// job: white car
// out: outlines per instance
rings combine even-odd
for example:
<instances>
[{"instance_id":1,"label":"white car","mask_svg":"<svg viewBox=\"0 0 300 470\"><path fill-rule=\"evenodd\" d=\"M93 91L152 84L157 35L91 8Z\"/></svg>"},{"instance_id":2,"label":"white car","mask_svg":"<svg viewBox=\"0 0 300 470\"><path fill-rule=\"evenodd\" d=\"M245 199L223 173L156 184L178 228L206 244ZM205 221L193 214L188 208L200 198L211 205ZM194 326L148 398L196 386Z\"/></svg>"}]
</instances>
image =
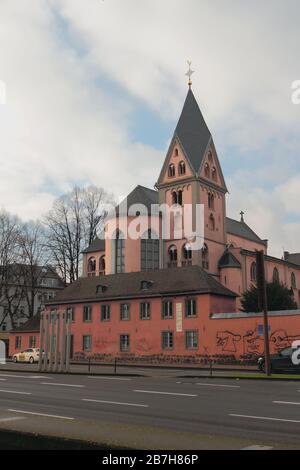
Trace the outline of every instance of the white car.
<instances>
[{"instance_id":1,"label":"white car","mask_svg":"<svg viewBox=\"0 0 300 470\"><path fill-rule=\"evenodd\" d=\"M28 348L30 349L26 349L19 353L14 354L12 358L14 363L19 362L27 362L31 364L32 364L39 361L40 349L38 348Z\"/></svg>"}]
</instances>

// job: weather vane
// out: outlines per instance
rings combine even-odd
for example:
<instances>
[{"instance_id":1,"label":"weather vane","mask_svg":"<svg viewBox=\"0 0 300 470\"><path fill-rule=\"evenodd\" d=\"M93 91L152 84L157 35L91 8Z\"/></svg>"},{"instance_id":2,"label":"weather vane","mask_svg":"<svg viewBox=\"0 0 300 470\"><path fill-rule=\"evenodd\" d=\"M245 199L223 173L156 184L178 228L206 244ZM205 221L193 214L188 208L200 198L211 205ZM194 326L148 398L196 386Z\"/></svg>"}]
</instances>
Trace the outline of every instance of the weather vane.
<instances>
[{"instance_id":1,"label":"weather vane","mask_svg":"<svg viewBox=\"0 0 300 470\"><path fill-rule=\"evenodd\" d=\"M190 88L192 84L192 82L191 77L194 72L191 68L192 63L191 61L187 61L189 68L187 73L186 74L187 77L188 75L189 79L188 84Z\"/></svg>"}]
</instances>

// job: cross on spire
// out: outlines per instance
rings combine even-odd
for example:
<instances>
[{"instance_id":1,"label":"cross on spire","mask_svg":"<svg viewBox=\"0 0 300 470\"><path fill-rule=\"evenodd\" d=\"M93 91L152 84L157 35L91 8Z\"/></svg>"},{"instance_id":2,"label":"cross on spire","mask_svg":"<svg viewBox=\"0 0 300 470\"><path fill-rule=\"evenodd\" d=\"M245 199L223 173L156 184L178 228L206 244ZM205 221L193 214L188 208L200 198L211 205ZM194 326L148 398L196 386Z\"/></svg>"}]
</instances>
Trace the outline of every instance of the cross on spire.
<instances>
[{"instance_id":1,"label":"cross on spire","mask_svg":"<svg viewBox=\"0 0 300 470\"><path fill-rule=\"evenodd\" d=\"M192 63L191 61L187 61L187 63L189 67L188 71L187 71L186 75L189 79L188 83L189 87L190 88L191 88L192 82L191 77L194 72L191 68Z\"/></svg>"}]
</instances>

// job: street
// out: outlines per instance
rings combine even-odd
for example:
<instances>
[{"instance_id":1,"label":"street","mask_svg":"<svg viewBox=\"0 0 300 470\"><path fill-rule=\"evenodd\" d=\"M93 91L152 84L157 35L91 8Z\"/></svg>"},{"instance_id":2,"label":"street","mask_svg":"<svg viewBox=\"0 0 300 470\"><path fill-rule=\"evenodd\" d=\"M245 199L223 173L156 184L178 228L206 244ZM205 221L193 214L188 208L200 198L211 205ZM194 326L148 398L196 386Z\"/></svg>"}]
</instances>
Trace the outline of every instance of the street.
<instances>
[{"instance_id":1,"label":"street","mask_svg":"<svg viewBox=\"0 0 300 470\"><path fill-rule=\"evenodd\" d=\"M300 385L296 382L264 382L260 381L193 378L174 376L157 376L153 377L61 375L0 371L0 428L87 441L116 445L127 448L163 449L242 449L254 446L262 446L266 448L300 448Z\"/></svg>"}]
</instances>

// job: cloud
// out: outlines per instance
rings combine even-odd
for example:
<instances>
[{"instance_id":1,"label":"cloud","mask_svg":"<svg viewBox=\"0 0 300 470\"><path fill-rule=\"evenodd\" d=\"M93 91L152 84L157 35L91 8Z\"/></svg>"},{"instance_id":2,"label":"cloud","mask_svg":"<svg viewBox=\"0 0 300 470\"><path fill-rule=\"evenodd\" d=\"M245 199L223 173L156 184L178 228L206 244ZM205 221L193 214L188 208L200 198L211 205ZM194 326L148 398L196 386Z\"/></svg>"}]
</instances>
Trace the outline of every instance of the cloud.
<instances>
[{"instance_id":1,"label":"cloud","mask_svg":"<svg viewBox=\"0 0 300 470\"><path fill-rule=\"evenodd\" d=\"M25 218L39 216L48 208L55 196L68 189L74 183L92 183L104 186L118 195L126 193L138 183L152 186L158 176L170 134L166 134L163 149L155 141L145 144L142 137L132 134L137 107L156 116L158 122L168 124L171 130L181 110L186 91L186 59L192 59L196 73L193 77L193 89L214 137L229 188L228 212L235 216L242 208L247 210L247 218L262 236L270 239L273 253L279 254L282 244L288 244L287 249L296 249L299 230L297 206L300 140L300 107L291 104L291 83L299 78L298 51L299 36L298 23L300 8L298 0L272 0L244 2L237 0L125 0L88 0L43 0L37 1L2 0L0 4L0 79L6 83L7 105L0 105L0 164L0 199L3 206Z\"/></svg>"}]
</instances>

